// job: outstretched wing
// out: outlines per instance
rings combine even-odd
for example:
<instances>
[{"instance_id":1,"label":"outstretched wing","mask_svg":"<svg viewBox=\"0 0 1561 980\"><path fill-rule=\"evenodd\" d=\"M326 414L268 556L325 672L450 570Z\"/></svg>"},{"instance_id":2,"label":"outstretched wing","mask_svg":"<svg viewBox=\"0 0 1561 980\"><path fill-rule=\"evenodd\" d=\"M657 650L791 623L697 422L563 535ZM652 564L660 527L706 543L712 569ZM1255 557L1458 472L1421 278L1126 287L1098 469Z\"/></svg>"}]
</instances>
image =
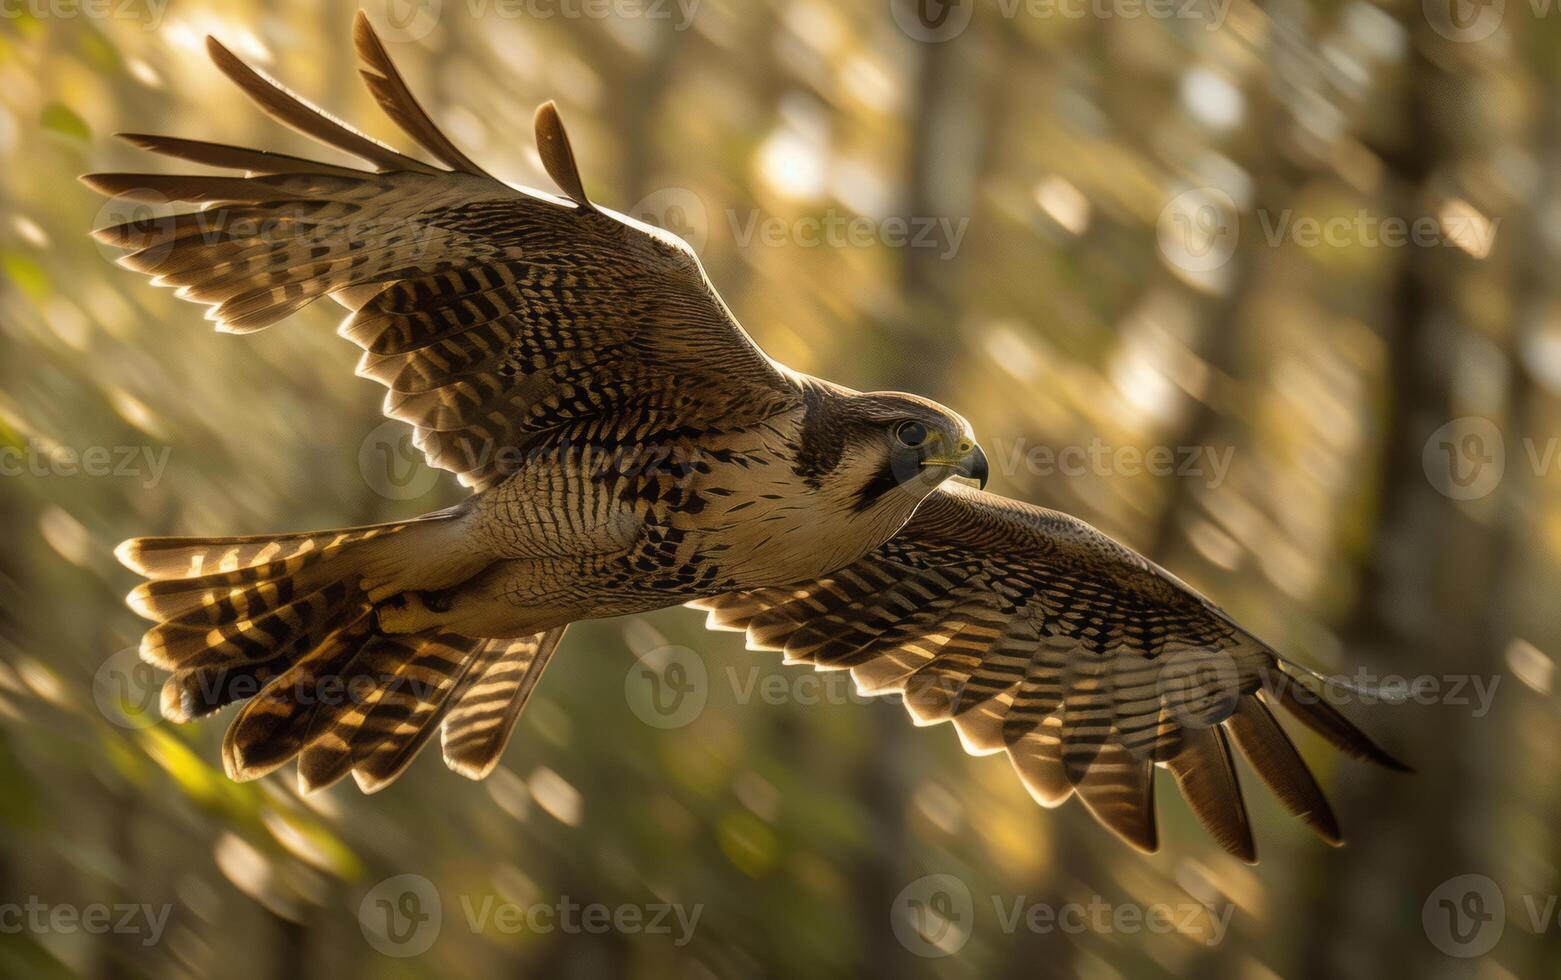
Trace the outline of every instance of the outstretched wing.
<instances>
[{"instance_id":1,"label":"outstretched wing","mask_svg":"<svg viewBox=\"0 0 1561 980\"><path fill-rule=\"evenodd\" d=\"M1232 740L1284 804L1332 843L1343 840L1327 800L1269 708L1277 701L1343 751L1402 768L1326 702L1315 675L1292 667L1173 576L1075 518L950 483L930 496L899 535L865 558L826 577L785 588L736 593L689 603L708 611L711 628L746 630L750 648L783 651L785 662L849 670L863 693L899 692L917 725L953 722L966 749L976 755L1005 751L1034 799L1051 808L1076 795L1103 824L1145 852L1158 846L1152 784L1155 766L1168 767L1201 821L1228 851L1251 862L1255 850L1229 747Z\"/></svg>"},{"instance_id":2,"label":"outstretched wing","mask_svg":"<svg viewBox=\"0 0 1561 980\"><path fill-rule=\"evenodd\" d=\"M208 38L212 61L268 114L303 133L374 164L374 172L232 146L162 136L126 135L137 146L196 163L243 171L243 176L95 173L82 179L105 194L155 202L198 202L201 210L128 222L93 233L109 244L132 250L120 261L204 305L221 330L243 333L267 327L326 295L355 310L340 330L365 350L358 371L388 386L384 412L415 426L415 440L432 465L458 472L463 483L481 489L515 468L531 449L565 440L612 445L638 442L660 431L689 433L766 418L799 403L796 384L753 343L715 293L692 250L676 236L591 204L584 191L566 135L551 102L537 111L536 132L543 163L570 200L503 184L480 170L435 127L403 82L362 12L354 23L363 76L378 101L403 129L450 170L403 155L311 107Z\"/></svg>"}]
</instances>

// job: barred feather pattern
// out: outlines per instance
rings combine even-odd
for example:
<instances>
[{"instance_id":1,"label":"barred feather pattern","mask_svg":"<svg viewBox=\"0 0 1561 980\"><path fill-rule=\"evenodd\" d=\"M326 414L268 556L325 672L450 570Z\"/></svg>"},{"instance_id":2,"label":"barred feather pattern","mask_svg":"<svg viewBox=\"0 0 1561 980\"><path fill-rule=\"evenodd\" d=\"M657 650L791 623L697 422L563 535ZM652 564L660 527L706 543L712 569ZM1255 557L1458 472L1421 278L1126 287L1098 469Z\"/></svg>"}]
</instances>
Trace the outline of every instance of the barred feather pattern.
<instances>
[{"instance_id":1,"label":"barred feather pattern","mask_svg":"<svg viewBox=\"0 0 1561 980\"><path fill-rule=\"evenodd\" d=\"M1140 850L1153 851L1159 843L1153 804L1154 769L1168 767L1197 816L1223 848L1249 862L1256 854L1227 740L1234 740L1281 801L1331 842L1342 838L1318 786L1267 705L1295 701L1297 718L1352 754L1402 767L1333 708L1297 697L1288 683L1265 692L1265 684L1290 676L1275 654L1184 583L1074 518L952 484L929 496L902 533L857 563L815 581L695 600L711 628L745 631L750 648L782 651L785 662L850 671L863 693L898 692L917 725L952 721L965 747L976 754L1004 751L1033 799L1051 808L1076 795L1098 821Z\"/></svg>"},{"instance_id":2,"label":"barred feather pattern","mask_svg":"<svg viewBox=\"0 0 1561 980\"><path fill-rule=\"evenodd\" d=\"M138 219L94 231L99 241L128 250L120 262L208 308L220 330L241 333L263 329L330 295L355 309L340 331L365 350L358 372L386 386L385 413L414 425L414 440L434 466L454 471L467 486L483 490L520 466L527 452L569 441L632 442L651 435L754 423L800 406L799 387L753 343L715 293L692 250L674 235L588 203L556 109L545 105L536 118L539 148L570 201L496 181L450 143L415 100L361 13L354 28L366 83L395 122L454 171L419 162L333 119L243 63L214 39L207 44L214 62L268 114L311 137L364 159L379 170L357 170L275 153L171 137L130 133L127 140L154 153L245 172L243 176L100 173L82 179L103 194L135 200L202 204L200 211Z\"/></svg>"},{"instance_id":3,"label":"barred feather pattern","mask_svg":"<svg viewBox=\"0 0 1561 980\"><path fill-rule=\"evenodd\" d=\"M255 665L284 655L301 656L341 625L350 607L367 608L363 595L343 576L340 560L356 548L407 527L401 524L311 534L205 538L148 538L128 540L117 549L121 562L150 579L135 588L126 599L131 608L156 624L143 635L141 655L148 663L175 672L167 697L183 704L185 684L225 669Z\"/></svg>"},{"instance_id":4,"label":"barred feather pattern","mask_svg":"<svg viewBox=\"0 0 1561 980\"><path fill-rule=\"evenodd\" d=\"M378 789L397 775L437 726L443 704L476 661L483 641L433 633L391 636L379 631L373 606L358 584L358 575L385 549L369 550L412 528L425 528L448 515L435 514L416 521L311 534L202 538L147 538L128 541L118 549L122 562L149 578L130 594L130 606L155 622L142 639L142 659L173 672L162 691L163 714L172 721L188 721L240 701L246 702L231 724L224 745L224 764L233 779L254 779L298 756L300 784L307 790L329 785L352 770L362 783Z\"/></svg>"},{"instance_id":5,"label":"barred feather pattern","mask_svg":"<svg viewBox=\"0 0 1561 980\"><path fill-rule=\"evenodd\" d=\"M397 683L392 684L365 721L361 732L353 738L353 776L361 790L370 793L380 790L398 778L437 731L450 706L470 688L472 668L480 662L477 653L485 642L452 634L439 634L425 641L397 672Z\"/></svg>"},{"instance_id":6,"label":"barred feather pattern","mask_svg":"<svg viewBox=\"0 0 1561 980\"><path fill-rule=\"evenodd\" d=\"M446 764L453 770L473 779L485 778L496 765L530 696L564 633L563 627L535 635L511 640L490 640L484 645L482 655L472 672L473 681L442 724L442 747Z\"/></svg>"}]
</instances>

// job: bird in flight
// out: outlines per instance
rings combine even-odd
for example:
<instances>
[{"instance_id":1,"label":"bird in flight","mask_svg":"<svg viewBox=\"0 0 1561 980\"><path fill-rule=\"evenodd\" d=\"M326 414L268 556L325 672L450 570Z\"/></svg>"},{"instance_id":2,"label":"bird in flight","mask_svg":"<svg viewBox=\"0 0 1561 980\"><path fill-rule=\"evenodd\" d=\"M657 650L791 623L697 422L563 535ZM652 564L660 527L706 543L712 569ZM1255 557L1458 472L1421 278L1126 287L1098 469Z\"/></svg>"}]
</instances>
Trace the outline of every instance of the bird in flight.
<instances>
[{"instance_id":1,"label":"bird in flight","mask_svg":"<svg viewBox=\"0 0 1561 980\"><path fill-rule=\"evenodd\" d=\"M1177 578L1075 518L984 492L988 464L965 418L915 394L855 391L777 364L741 328L682 239L589 200L556 108L544 103L534 121L541 161L564 197L509 185L487 174L444 135L414 98L361 11L353 27L362 76L380 106L438 165L406 155L330 117L207 39L214 64L272 118L371 165L363 170L272 152L168 136L126 135L139 148L242 175L90 174L82 180L103 194L202 207L96 230L99 240L130 250L120 262L202 305L223 332L256 332L327 296L351 310L339 331L364 350L357 372L386 386L384 413L411 426L419 450L473 491L461 504L407 521L326 531L229 537L142 537L123 542L117 557L146 580L128 595L129 606L154 623L139 648L145 661L172 672L162 691L162 714L182 723L242 701L221 750L230 777L252 780L296 758L302 789L324 788L349 774L369 793L394 781L437 731L450 769L475 779L490 773L569 623L687 604L707 611L711 628L746 631L749 646L819 670L848 670L863 693L898 693L917 725L950 722L972 754L1006 753L1031 796L1049 808L1076 796L1102 824L1142 851L1157 848L1154 770L1166 767L1204 825L1231 854L1256 859L1231 742L1286 806L1332 843L1342 838L1326 798L1271 709L1277 704L1347 754L1403 768L1328 703L1325 679L1285 660Z\"/></svg>"}]
</instances>

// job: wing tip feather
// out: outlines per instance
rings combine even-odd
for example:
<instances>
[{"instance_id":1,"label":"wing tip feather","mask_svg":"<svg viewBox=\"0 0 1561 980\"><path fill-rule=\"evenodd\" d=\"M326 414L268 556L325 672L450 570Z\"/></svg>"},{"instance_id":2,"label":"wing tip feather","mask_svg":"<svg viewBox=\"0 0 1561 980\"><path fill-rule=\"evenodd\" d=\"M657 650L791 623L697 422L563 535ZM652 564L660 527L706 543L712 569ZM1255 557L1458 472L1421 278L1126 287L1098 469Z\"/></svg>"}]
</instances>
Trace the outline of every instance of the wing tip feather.
<instances>
[{"instance_id":1,"label":"wing tip feather","mask_svg":"<svg viewBox=\"0 0 1561 980\"><path fill-rule=\"evenodd\" d=\"M149 583L143 583L130 591L125 598L125 603L131 610L144 619L154 622L162 622L165 617L159 614L151 600L147 587Z\"/></svg>"},{"instance_id":2,"label":"wing tip feather","mask_svg":"<svg viewBox=\"0 0 1561 980\"><path fill-rule=\"evenodd\" d=\"M219 40L213 35L207 34L204 39L204 46L209 59L225 74L231 75L231 69L235 66L241 72L250 71L249 67Z\"/></svg>"},{"instance_id":3,"label":"wing tip feather","mask_svg":"<svg viewBox=\"0 0 1561 980\"><path fill-rule=\"evenodd\" d=\"M144 539L138 537L121 541L114 549L113 554L122 566L132 571L144 575L148 573L141 561L142 543Z\"/></svg>"},{"instance_id":4,"label":"wing tip feather","mask_svg":"<svg viewBox=\"0 0 1561 980\"><path fill-rule=\"evenodd\" d=\"M1325 694L1304 683L1302 679L1281 668L1281 673L1288 682L1260 690L1260 698L1265 702L1275 701L1286 709L1286 713L1323 738L1342 753L1377 764L1392 771L1414 774L1416 770L1384 749L1364 731L1328 702ZM1313 676L1327 688L1329 679L1320 675ZM1308 692L1308 698L1300 698L1296 688Z\"/></svg>"},{"instance_id":5,"label":"wing tip feather","mask_svg":"<svg viewBox=\"0 0 1561 980\"><path fill-rule=\"evenodd\" d=\"M534 118L534 128L539 152L546 170L555 183L573 201L582 208L594 210L594 206L585 193L572 148L555 101L550 99L538 106Z\"/></svg>"},{"instance_id":6,"label":"wing tip feather","mask_svg":"<svg viewBox=\"0 0 1561 980\"><path fill-rule=\"evenodd\" d=\"M446 766L453 772L472 781L483 781L497 768L501 758L501 753L487 753L475 759L468 758L463 755L454 755L447 753L443 756Z\"/></svg>"}]
</instances>

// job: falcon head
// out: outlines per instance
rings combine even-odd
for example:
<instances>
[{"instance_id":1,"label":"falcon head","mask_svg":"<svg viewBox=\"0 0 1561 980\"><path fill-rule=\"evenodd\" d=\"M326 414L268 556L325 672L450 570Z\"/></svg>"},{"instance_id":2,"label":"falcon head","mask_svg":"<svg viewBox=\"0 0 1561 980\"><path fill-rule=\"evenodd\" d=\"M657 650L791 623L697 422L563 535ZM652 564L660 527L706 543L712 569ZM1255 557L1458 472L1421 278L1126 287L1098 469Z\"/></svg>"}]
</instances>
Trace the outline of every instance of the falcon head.
<instances>
[{"instance_id":1,"label":"falcon head","mask_svg":"<svg viewBox=\"0 0 1561 980\"><path fill-rule=\"evenodd\" d=\"M848 481L857 488L856 508L862 511L890 497L914 505L949 477L959 476L975 480L984 488L988 478L988 460L975 439L970 423L951 409L925 398L901 392L877 392L851 396L844 407L848 421L842 463L854 477Z\"/></svg>"}]
</instances>

